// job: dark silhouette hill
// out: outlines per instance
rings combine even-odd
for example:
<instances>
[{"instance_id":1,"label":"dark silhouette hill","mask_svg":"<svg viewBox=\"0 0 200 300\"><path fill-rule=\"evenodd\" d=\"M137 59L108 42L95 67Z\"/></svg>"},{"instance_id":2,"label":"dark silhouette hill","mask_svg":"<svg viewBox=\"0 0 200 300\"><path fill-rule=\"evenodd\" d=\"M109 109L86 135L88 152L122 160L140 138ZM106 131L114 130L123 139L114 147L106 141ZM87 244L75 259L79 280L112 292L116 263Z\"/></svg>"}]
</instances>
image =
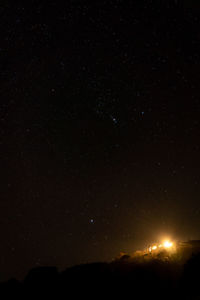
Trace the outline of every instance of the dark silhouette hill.
<instances>
[{"instance_id":1,"label":"dark silhouette hill","mask_svg":"<svg viewBox=\"0 0 200 300\"><path fill-rule=\"evenodd\" d=\"M200 299L200 254L199 252L183 263L174 261L164 261L157 259L153 259L141 262L142 261L133 260L128 256L121 258L109 263L94 263L76 266L69 268L62 272L58 272L56 267L40 267L30 270L25 279L21 282L14 279L4 282L0 284L1 299L7 299L11 297L22 299L46 299L50 298L59 299L82 299L86 297L90 299L116 299L114 298L124 299L128 298L133 299Z\"/></svg>"}]
</instances>

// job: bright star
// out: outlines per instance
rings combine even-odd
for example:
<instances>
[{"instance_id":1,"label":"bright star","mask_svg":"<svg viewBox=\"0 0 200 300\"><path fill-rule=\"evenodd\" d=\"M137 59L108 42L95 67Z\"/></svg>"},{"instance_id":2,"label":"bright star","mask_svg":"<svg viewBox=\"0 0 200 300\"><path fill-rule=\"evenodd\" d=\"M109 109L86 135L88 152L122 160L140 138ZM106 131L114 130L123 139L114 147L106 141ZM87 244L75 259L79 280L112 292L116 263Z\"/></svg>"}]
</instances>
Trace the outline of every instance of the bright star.
<instances>
[{"instance_id":1,"label":"bright star","mask_svg":"<svg viewBox=\"0 0 200 300\"><path fill-rule=\"evenodd\" d=\"M118 123L117 119L111 115L112 116L110 116L112 120L116 125Z\"/></svg>"}]
</instances>

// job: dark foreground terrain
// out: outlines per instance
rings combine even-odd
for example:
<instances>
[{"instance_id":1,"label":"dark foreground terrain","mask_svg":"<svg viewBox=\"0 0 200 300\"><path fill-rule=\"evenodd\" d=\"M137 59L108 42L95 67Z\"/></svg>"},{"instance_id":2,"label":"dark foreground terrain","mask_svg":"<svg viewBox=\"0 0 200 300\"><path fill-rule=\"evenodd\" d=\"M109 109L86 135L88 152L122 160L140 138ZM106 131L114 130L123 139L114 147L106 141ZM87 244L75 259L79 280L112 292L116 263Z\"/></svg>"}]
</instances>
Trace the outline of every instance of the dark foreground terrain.
<instances>
[{"instance_id":1,"label":"dark foreground terrain","mask_svg":"<svg viewBox=\"0 0 200 300\"><path fill-rule=\"evenodd\" d=\"M11 298L14 299L36 299L40 298L47 299L51 297L55 299L82 299L86 297L90 299L114 299L117 297L123 299L200 299L200 253L191 257L187 262L183 263L172 261L164 261L156 259L151 259L147 261L133 261L127 257L122 258L110 263L96 263L76 266L59 273L55 267L41 267L30 270L30 271L22 283L14 279L1 283L0 286L1 299Z\"/></svg>"}]
</instances>

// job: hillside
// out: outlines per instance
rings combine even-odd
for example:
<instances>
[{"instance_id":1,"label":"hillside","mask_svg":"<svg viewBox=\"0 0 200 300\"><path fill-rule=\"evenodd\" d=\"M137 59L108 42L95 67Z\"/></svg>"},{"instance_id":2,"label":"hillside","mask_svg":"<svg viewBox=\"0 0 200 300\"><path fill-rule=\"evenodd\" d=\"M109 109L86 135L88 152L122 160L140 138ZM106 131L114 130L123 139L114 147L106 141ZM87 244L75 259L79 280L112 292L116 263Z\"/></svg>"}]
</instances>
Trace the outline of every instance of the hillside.
<instances>
[{"instance_id":1,"label":"hillside","mask_svg":"<svg viewBox=\"0 0 200 300\"><path fill-rule=\"evenodd\" d=\"M70 295L73 295L73 298L81 294L81 298L86 296L92 299L113 298L119 296L122 300L130 295L132 299L200 299L199 279L200 263L200 253L191 256L186 262L182 263L174 260L165 261L154 258L142 262L136 259L130 259L126 256L109 263L95 263L76 266L59 273L55 267L41 267L30 270L30 271L22 283L14 279L7 282L1 283L0 288L1 297L4 294L11 296L29 299L41 297L46 298L52 296L57 299L72 299Z\"/></svg>"}]
</instances>

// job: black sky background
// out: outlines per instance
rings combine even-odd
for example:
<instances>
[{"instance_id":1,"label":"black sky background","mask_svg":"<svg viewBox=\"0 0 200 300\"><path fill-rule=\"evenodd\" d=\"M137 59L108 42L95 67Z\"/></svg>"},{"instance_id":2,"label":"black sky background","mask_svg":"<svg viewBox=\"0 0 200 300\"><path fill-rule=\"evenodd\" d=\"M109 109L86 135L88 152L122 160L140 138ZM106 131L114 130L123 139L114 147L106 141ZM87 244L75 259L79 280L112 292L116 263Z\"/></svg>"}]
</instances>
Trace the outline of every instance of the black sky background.
<instances>
[{"instance_id":1,"label":"black sky background","mask_svg":"<svg viewBox=\"0 0 200 300\"><path fill-rule=\"evenodd\" d=\"M76 264L94 261L110 260L121 251L129 252L145 247L147 243L167 237L183 240L200 238L200 173L200 124L199 120L200 106L199 78L200 56L200 4L189 1L70 1L65 3L54 1L0 1L0 30L1 34L0 49L1 80L0 115L0 183L1 187L0 214L0 281L12 277L23 278L30 268L42 265L55 265L62 269Z\"/></svg>"}]
</instances>

